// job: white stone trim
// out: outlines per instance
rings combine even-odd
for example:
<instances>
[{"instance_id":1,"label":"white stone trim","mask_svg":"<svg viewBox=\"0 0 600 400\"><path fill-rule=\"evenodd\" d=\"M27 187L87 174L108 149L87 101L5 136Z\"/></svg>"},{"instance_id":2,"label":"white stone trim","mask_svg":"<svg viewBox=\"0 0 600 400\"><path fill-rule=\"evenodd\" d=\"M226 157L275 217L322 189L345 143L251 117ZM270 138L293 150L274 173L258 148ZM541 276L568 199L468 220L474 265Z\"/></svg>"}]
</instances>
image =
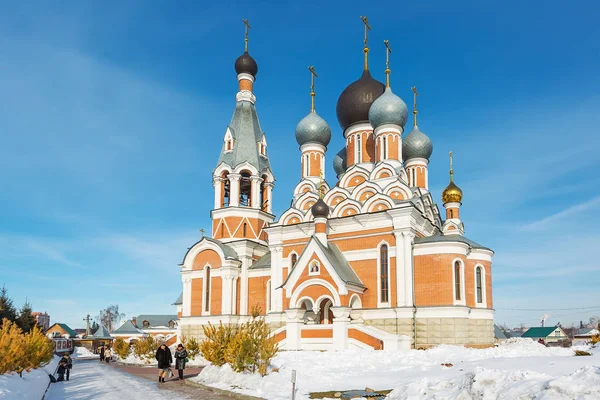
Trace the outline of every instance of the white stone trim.
<instances>
[{"instance_id":1,"label":"white stone trim","mask_svg":"<svg viewBox=\"0 0 600 400\"><path fill-rule=\"evenodd\" d=\"M378 136L381 132L381 134L386 133L391 133L399 135L402 135L403 131L403 128L397 125L393 124L384 124L375 128L374 131L375 136Z\"/></svg>"},{"instance_id":2,"label":"white stone trim","mask_svg":"<svg viewBox=\"0 0 600 400\"><path fill-rule=\"evenodd\" d=\"M452 287L453 305L459 305L466 306L466 290L465 283L466 285L465 278L465 265L462 259L458 258L454 258L451 263L452 281ZM456 300L456 291L455 268L455 264L457 261L460 265L460 288L461 292L460 295L460 300Z\"/></svg>"},{"instance_id":3,"label":"white stone trim","mask_svg":"<svg viewBox=\"0 0 600 400\"><path fill-rule=\"evenodd\" d=\"M356 123L347 128L344 132L344 138L348 138L351 135L358 132L366 132L371 133L373 130L372 126L369 123L363 122L359 123Z\"/></svg>"},{"instance_id":4,"label":"white stone trim","mask_svg":"<svg viewBox=\"0 0 600 400\"><path fill-rule=\"evenodd\" d=\"M263 269L249 269L248 272L248 278L267 277L271 276L271 269L273 268L268 268Z\"/></svg>"},{"instance_id":5,"label":"white stone trim","mask_svg":"<svg viewBox=\"0 0 600 400\"><path fill-rule=\"evenodd\" d=\"M300 306L297 299L302 290L309 286L318 285L322 286L329 290L334 300L334 306L340 306L341 302L338 292L333 285L323 279L319 279L313 278L302 283L296 288L291 296L287 296L290 300L290 304Z\"/></svg>"},{"instance_id":6,"label":"white stone trim","mask_svg":"<svg viewBox=\"0 0 600 400\"><path fill-rule=\"evenodd\" d=\"M307 152L317 152L323 155L326 151L326 147L320 144L312 142L304 144L299 148L302 153Z\"/></svg>"},{"instance_id":7,"label":"white stone trim","mask_svg":"<svg viewBox=\"0 0 600 400\"><path fill-rule=\"evenodd\" d=\"M236 93L236 102L245 101L247 101L253 104L255 104L256 100L256 96L254 95L252 91L246 90L242 90Z\"/></svg>"},{"instance_id":8,"label":"white stone trim","mask_svg":"<svg viewBox=\"0 0 600 400\"><path fill-rule=\"evenodd\" d=\"M451 242L435 242L431 243L425 243L415 244L413 254L416 256L438 254L458 254L466 256L469 251L469 247L466 243L458 242L453 243Z\"/></svg>"},{"instance_id":9,"label":"white stone trim","mask_svg":"<svg viewBox=\"0 0 600 400\"><path fill-rule=\"evenodd\" d=\"M467 257L467 259L472 260L485 261L492 262L493 252L493 251L482 249L472 249L472 250Z\"/></svg>"},{"instance_id":10,"label":"white stone trim","mask_svg":"<svg viewBox=\"0 0 600 400\"><path fill-rule=\"evenodd\" d=\"M411 167L415 166L427 167L427 166L429 162L427 159L423 158L411 158L405 163L405 167Z\"/></svg>"},{"instance_id":11,"label":"white stone trim","mask_svg":"<svg viewBox=\"0 0 600 400\"><path fill-rule=\"evenodd\" d=\"M486 277L486 270L484 265L477 263L474 267L474 288L475 304L477 308L487 308ZM477 268L481 268L482 272L481 276L482 282L482 302L478 302L477 293Z\"/></svg>"},{"instance_id":12,"label":"white stone trim","mask_svg":"<svg viewBox=\"0 0 600 400\"><path fill-rule=\"evenodd\" d=\"M237 78L238 82L242 80L249 80L250 82L254 82L255 80L254 76L248 73L241 73L237 75Z\"/></svg>"}]
</instances>

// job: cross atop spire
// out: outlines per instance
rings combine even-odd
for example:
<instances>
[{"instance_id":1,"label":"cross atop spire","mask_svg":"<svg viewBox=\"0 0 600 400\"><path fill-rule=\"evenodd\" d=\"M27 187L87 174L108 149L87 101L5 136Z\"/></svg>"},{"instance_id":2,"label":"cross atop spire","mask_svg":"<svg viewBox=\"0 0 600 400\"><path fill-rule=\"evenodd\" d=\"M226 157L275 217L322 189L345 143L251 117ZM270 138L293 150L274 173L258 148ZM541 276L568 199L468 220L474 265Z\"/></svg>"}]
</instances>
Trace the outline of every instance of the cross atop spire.
<instances>
[{"instance_id":1,"label":"cross atop spire","mask_svg":"<svg viewBox=\"0 0 600 400\"><path fill-rule=\"evenodd\" d=\"M390 75L391 71L389 67L389 56L392 52L391 48L389 45L389 41L384 39L384 43L386 48L386 67L385 71L386 77L386 86L390 88Z\"/></svg>"},{"instance_id":2,"label":"cross atop spire","mask_svg":"<svg viewBox=\"0 0 600 400\"><path fill-rule=\"evenodd\" d=\"M450 182L453 182L453 174L454 176L453 167L453 155L452 151L449 152L450 164Z\"/></svg>"},{"instance_id":3,"label":"cross atop spire","mask_svg":"<svg viewBox=\"0 0 600 400\"><path fill-rule=\"evenodd\" d=\"M414 127L417 127L417 113L418 115L417 106L417 97L419 94L415 85L410 89L413 91L414 95L414 104L413 108L414 122Z\"/></svg>"},{"instance_id":4,"label":"cross atop spire","mask_svg":"<svg viewBox=\"0 0 600 400\"><path fill-rule=\"evenodd\" d=\"M311 94L310 92L311 100L311 112L315 112L315 91L314 87L315 77L319 77L318 76L314 68L314 66L309 66L308 69L311 73Z\"/></svg>"},{"instance_id":5,"label":"cross atop spire","mask_svg":"<svg viewBox=\"0 0 600 400\"><path fill-rule=\"evenodd\" d=\"M369 26L368 18L365 16L360 16L360 18L364 24L364 50L363 48L364 55L364 69L368 71L368 54L369 50L368 43L368 33L371 29L370 24Z\"/></svg>"},{"instance_id":6,"label":"cross atop spire","mask_svg":"<svg viewBox=\"0 0 600 400\"><path fill-rule=\"evenodd\" d=\"M245 52L248 52L248 37L249 29L251 28L247 19L244 19L242 20L245 25L245 40L244 38L245 44Z\"/></svg>"},{"instance_id":7,"label":"cross atop spire","mask_svg":"<svg viewBox=\"0 0 600 400\"><path fill-rule=\"evenodd\" d=\"M205 235L205 230L203 229L198 230L200 231L201 235L201 239L203 239Z\"/></svg>"}]
</instances>

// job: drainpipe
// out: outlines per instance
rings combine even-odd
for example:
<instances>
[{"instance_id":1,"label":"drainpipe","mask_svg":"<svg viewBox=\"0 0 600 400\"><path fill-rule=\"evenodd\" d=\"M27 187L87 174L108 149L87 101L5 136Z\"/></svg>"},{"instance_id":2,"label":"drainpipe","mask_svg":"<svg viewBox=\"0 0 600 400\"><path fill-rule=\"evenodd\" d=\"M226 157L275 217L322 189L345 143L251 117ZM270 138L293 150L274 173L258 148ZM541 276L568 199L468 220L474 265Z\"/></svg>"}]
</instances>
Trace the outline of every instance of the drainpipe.
<instances>
[{"instance_id":1,"label":"drainpipe","mask_svg":"<svg viewBox=\"0 0 600 400\"><path fill-rule=\"evenodd\" d=\"M417 347L417 331L416 314L417 310L416 305L415 282L414 256L414 241L411 247L411 252L413 255L413 260L412 264L413 270L412 279L413 293L412 291L413 303L413 328L414 344L414 348L416 351Z\"/></svg>"}]
</instances>

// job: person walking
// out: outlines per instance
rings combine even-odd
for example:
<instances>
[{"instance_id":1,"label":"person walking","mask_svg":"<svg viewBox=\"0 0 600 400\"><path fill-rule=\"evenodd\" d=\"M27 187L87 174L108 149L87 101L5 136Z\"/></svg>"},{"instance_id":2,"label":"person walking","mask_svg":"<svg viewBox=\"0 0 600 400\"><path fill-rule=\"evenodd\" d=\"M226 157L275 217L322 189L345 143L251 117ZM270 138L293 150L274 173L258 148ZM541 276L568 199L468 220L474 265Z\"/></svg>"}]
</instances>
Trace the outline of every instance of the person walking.
<instances>
[{"instance_id":1,"label":"person walking","mask_svg":"<svg viewBox=\"0 0 600 400\"><path fill-rule=\"evenodd\" d=\"M172 362L172 356L169 348L163 343L159 347L156 352L155 357L158 363L159 374L158 381L160 383L165 383L165 378L170 367Z\"/></svg>"},{"instance_id":2,"label":"person walking","mask_svg":"<svg viewBox=\"0 0 600 400\"><path fill-rule=\"evenodd\" d=\"M58 377L57 382L60 381L64 381L64 378L65 372L67 369L67 364L63 357L59 361L57 371Z\"/></svg>"},{"instance_id":3,"label":"person walking","mask_svg":"<svg viewBox=\"0 0 600 400\"><path fill-rule=\"evenodd\" d=\"M100 358L100 362L103 362L105 357L105 349L104 345L101 345L99 348Z\"/></svg>"},{"instance_id":4,"label":"person walking","mask_svg":"<svg viewBox=\"0 0 600 400\"><path fill-rule=\"evenodd\" d=\"M72 360L69 353L68 352L63 355L63 356L60 361L64 364L64 373L66 373L66 380L69 381L70 375L70 371L72 368Z\"/></svg>"},{"instance_id":5,"label":"person walking","mask_svg":"<svg viewBox=\"0 0 600 400\"><path fill-rule=\"evenodd\" d=\"M108 363L109 363L111 359L112 355L112 354L111 350L109 346L107 346L104 352L104 358L107 364Z\"/></svg>"},{"instance_id":6,"label":"person walking","mask_svg":"<svg viewBox=\"0 0 600 400\"><path fill-rule=\"evenodd\" d=\"M175 352L175 368L177 369L178 373L179 380L183 380L184 378L184 374L183 374L188 355L187 351L184 347L183 344L178 344L177 348Z\"/></svg>"}]
</instances>

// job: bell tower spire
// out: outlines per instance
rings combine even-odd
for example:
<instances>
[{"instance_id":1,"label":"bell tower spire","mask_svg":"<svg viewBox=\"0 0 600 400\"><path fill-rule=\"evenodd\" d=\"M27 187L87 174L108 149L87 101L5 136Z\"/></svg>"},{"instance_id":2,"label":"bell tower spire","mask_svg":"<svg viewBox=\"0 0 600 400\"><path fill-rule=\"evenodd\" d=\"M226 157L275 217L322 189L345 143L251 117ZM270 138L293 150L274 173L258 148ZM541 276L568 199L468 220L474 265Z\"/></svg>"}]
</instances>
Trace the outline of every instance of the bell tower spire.
<instances>
[{"instance_id":1,"label":"bell tower spire","mask_svg":"<svg viewBox=\"0 0 600 400\"><path fill-rule=\"evenodd\" d=\"M443 231L447 234L464 234L464 227L460 219L460 208L463 195L462 191L454 182L453 157L453 153L451 150L449 153L450 168L449 170L450 182L447 187L443 190L442 195L443 205L446 210L446 221L444 224Z\"/></svg>"}]
</instances>

